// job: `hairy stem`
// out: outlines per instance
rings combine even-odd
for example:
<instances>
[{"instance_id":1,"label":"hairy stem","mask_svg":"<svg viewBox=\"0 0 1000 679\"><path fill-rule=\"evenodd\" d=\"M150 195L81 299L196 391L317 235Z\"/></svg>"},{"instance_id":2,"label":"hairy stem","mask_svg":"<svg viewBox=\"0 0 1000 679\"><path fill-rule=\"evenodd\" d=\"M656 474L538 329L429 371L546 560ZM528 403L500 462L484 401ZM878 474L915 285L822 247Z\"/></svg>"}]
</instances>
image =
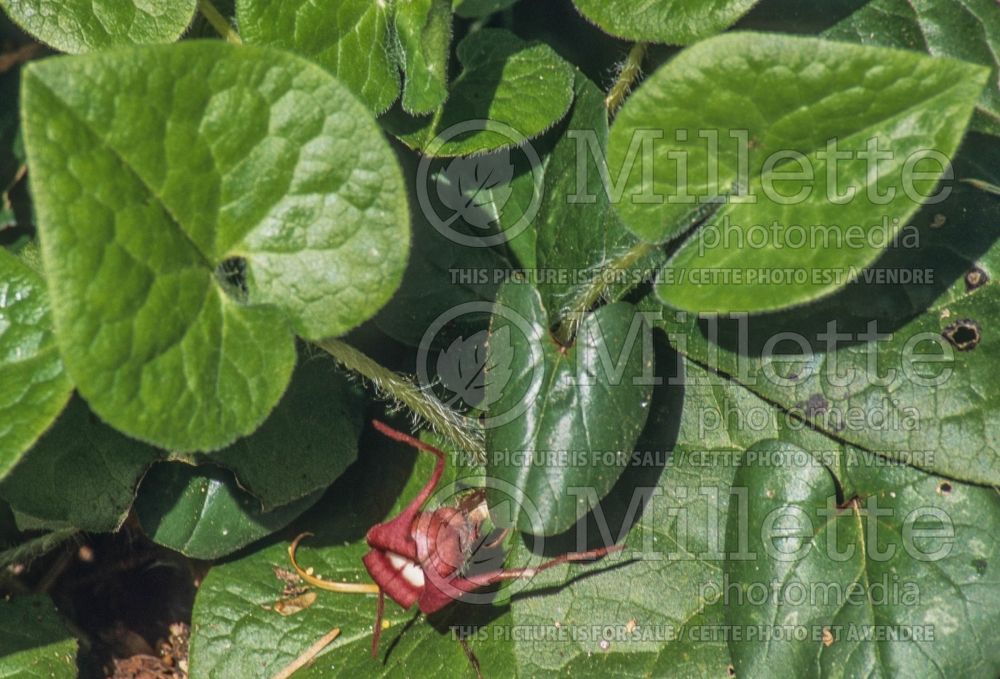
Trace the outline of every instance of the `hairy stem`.
<instances>
[{"instance_id":1,"label":"hairy stem","mask_svg":"<svg viewBox=\"0 0 1000 679\"><path fill-rule=\"evenodd\" d=\"M618 274L629 270L639 262L653 253L659 246L652 243L640 242L617 258L602 266L601 271L584 287L577 294L563 310L556 337L562 344L567 345L571 343L585 314L605 296L613 283L618 278Z\"/></svg>"},{"instance_id":2,"label":"hairy stem","mask_svg":"<svg viewBox=\"0 0 1000 679\"><path fill-rule=\"evenodd\" d=\"M325 339L315 344L328 353L339 363L349 370L360 375L372 384L379 396L406 408L438 434L450 440L463 452L471 452L479 459L485 459L485 451L481 429L476 421L453 410L444 404L431 393L415 384L413 380L389 370L349 344L337 339Z\"/></svg>"},{"instance_id":3,"label":"hairy stem","mask_svg":"<svg viewBox=\"0 0 1000 679\"><path fill-rule=\"evenodd\" d=\"M214 29L228 42L239 45L242 41L239 35L226 18L218 10L212 3L211 0L198 0L198 7L200 12Z\"/></svg>"},{"instance_id":4,"label":"hairy stem","mask_svg":"<svg viewBox=\"0 0 1000 679\"><path fill-rule=\"evenodd\" d=\"M16 563L26 564L44 555L80 533L78 529L68 528L51 532L0 553L0 568L5 568Z\"/></svg>"},{"instance_id":5,"label":"hairy stem","mask_svg":"<svg viewBox=\"0 0 1000 679\"><path fill-rule=\"evenodd\" d=\"M642 63L647 51L647 43L638 42L634 44L621 67L618 77L608 94L605 101L609 116L613 116L624 102L626 97L635 85L642 71Z\"/></svg>"}]
</instances>

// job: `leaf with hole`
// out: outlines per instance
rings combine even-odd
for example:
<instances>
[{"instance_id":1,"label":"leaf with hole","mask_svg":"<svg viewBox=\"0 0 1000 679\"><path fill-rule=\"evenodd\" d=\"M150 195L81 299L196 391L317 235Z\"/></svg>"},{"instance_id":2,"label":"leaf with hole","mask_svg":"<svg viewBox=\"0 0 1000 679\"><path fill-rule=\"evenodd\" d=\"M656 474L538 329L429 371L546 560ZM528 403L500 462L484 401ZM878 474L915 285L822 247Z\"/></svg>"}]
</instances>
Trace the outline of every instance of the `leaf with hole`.
<instances>
[{"instance_id":1,"label":"leaf with hole","mask_svg":"<svg viewBox=\"0 0 1000 679\"><path fill-rule=\"evenodd\" d=\"M1000 244L994 224L1000 223L1000 198L957 180L943 185L951 193L942 204L928 206L915 216L898 243L877 262L872 275L807 308L766 315L696 315L660 309L660 324L688 356L732 376L755 392L836 437L940 475L988 485L1000 485L1000 395L994 387L1000 352L998 337L1000 294ZM996 138L971 134L953 163L958 177L1000 181L995 162L1000 146ZM920 278L884 279L890 272L920 272Z\"/></svg>"},{"instance_id":2,"label":"leaf with hole","mask_svg":"<svg viewBox=\"0 0 1000 679\"><path fill-rule=\"evenodd\" d=\"M298 57L272 50L233 46L216 41L131 49L34 63L24 71L22 106L26 144L57 338L68 372L93 410L113 426L134 437L180 452L217 449L257 428L285 391L295 362L294 334L311 339L343 334L372 316L391 296L401 279L407 256L409 214L398 164L370 115L330 74Z\"/></svg>"},{"instance_id":3,"label":"leaf with hole","mask_svg":"<svg viewBox=\"0 0 1000 679\"><path fill-rule=\"evenodd\" d=\"M737 676L760 676L780 667L796 677L822 677L834 671L846 675L913 676L933 666L938 676L994 676L1000 669L1000 648L983 642L1000 625L998 551L994 537L1000 529L1000 498L993 489L949 482L902 465L859 464L860 457L847 462L857 495L843 499L829 471L802 455L802 449L786 442L766 441L752 447L734 479L734 488L749 499L742 510L728 514L726 549L744 556L726 561L727 590L726 623L736 629L788 630L792 633L768 641L734 638L729 642Z\"/></svg>"}]
</instances>

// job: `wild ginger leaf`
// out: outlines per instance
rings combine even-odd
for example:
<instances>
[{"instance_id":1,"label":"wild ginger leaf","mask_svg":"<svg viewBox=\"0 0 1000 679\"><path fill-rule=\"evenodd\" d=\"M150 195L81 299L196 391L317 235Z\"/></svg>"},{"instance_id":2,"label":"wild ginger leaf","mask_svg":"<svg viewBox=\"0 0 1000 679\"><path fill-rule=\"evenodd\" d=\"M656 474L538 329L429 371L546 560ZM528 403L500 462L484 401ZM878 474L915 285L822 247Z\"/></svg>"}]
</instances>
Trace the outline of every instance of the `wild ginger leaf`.
<instances>
[{"instance_id":1,"label":"wild ginger leaf","mask_svg":"<svg viewBox=\"0 0 1000 679\"><path fill-rule=\"evenodd\" d=\"M304 60L282 52L210 41L124 50L34 63L25 70L22 100L25 136L56 333L67 368L90 407L111 425L132 436L178 452L217 449L255 430L286 389L295 361L294 334L313 339L342 334L371 317L392 295L402 276L408 249L408 210L399 166L369 113L328 73Z\"/></svg>"},{"instance_id":2,"label":"wild ginger leaf","mask_svg":"<svg viewBox=\"0 0 1000 679\"><path fill-rule=\"evenodd\" d=\"M947 59L933 59L917 53L779 35L734 33L707 40L687 49L651 76L627 102L612 125L608 163L611 177L623 192L616 206L627 227L642 238L656 243L681 236L704 208L719 207L706 226L681 245L668 263L657 290L665 304L689 311L770 311L803 304L829 294L847 283L847 273L873 263L885 245L871 235L881 228L891 240L934 188L946 169L941 160L956 151L988 73L983 67ZM841 244L823 248L794 247L799 231L820 225L841 234ZM715 272L793 271L794 278L758 276L720 285ZM848 245L843 237L848 230L860 228L866 237ZM884 154L870 168L866 153ZM715 242L701 238L716 233L728 236ZM746 248L750 231L764 229ZM830 199L831 190L846 197ZM651 152L638 150L651 144Z\"/></svg>"}]
</instances>

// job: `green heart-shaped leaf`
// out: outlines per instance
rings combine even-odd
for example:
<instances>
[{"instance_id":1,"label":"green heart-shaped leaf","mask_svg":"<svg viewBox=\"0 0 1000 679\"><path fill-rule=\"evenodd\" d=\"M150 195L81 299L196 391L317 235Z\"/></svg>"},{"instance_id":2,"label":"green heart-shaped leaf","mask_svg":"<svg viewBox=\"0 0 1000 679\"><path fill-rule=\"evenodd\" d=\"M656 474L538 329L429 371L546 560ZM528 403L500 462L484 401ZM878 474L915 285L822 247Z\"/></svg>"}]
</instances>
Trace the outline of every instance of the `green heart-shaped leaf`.
<instances>
[{"instance_id":1,"label":"green heart-shaped leaf","mask_svg":"<svg viewBox=\"0 0 1000 679\"><path fill-rule=\"evenodd\" d=\"M569 488L593 487L598 498L605 496L624 469L623 458L628 456L647 419L654 380L652 350L642 317L627 302L604 306L583 320L573 347L560 346L549 332L550 319L535 288L527 284L507 283L499 293L490 330L486 370L488 476L503 482L503 487L491 488L490 503L513 502L509 517L501 518L523 532L550 535L566 530L589 509L583 496L571 495Z\"/></svg>"},{"instance_id":2,"label":"green heart-shaped leaf","mask_svg":"<svg viewBox=\"0 0 1000 679\"><path fill-rule=\"evenodd\" d=\"M665 303L680 309L702 311L760 311L784 308L814 300L846 284L850 273L871 263L935 187L944 169L940 161L919 159L930 150L949 158L960 142L988 72L979 66L912 53L795 37L743 33L720 36L691 47L650 77L626 104L612 127L609 151L610 176L623 193L616 207L629 229L653 243L679 236L710 209L719 207L709 225L683 244L671 260L656 290ZM831 245L802 248L798 236L822 226ZM733 272L793 272L792 277L717 278ZM869 168L866 152L887 154ZM830 199L831 190L846 198Z\"/></svg>"},{"instance_id":3,"label":"green heart-shaped leaf","mask_svg":"<svg viewBox=\"0 0 1000 679\"><path fill-rule=\"evenodd\" d=\"M295 360L294 333L310 339L342 334L372 316L392 295L405 269L409 218L397 161L367 111L328 73L300 58L274 50L233 46L216 41L124 50L34 63L25 70L22 101L26 143L57 336L67 370L92 408L107 422L132 436L177 451L216 449L255 429L275 405L288 383Z\"/></svg>"},{"instance_id":4,"label":"green heart-shaped leaf","mask_svg":"<svg viewBox=\"0 0 1000 679\"><path fill-rule=\"evenodd\" d=\"M462 74L453 82L448 100L433 116L414 119L394 109L383 121L388 129L410 147L431 155L448 157L477 154L517 146L541 134L559 122L567 113L573 98L573 68L545 43L529 43L503 29L483 29L467 37L457 46L457 56L463 67Z\"/></svg>"},{"instance_id":5,"label":"green heart-shaped leaf","mask_svg":"<svg viewBox=\"0 0 1000 679\"><path fill-rule=\"evenodd\" d=\"M56 419L72 393L72 385L65 373L52 331L48 297L42 277L15 256L0 247L0 477L6 474L19 458Z\"/></svg>"},{"instance_id":6,"label":"green heart-shaped leaf","mask_svg":"<svg viewBox=\"0 0 1000 679\"><path fill-rule=\"evenodd\" d=\"M727 585L724 589L726 622L735 629L756 630L772 635L768 643L747 636L729 641L737 676L763 676L777 668L791 676L818 677L841 671L845 675L913 676L933 666L940 676L994 676L1000 669L1000 651L995 644L982 644L1000 624L1000 572L994 567L1000 554L994 538L1000 529L1000 501L994 489L954 484L904 466L848 464L858 496L843 503L830 472L816 463L792 464L787 460L804 459L798 446L774 441L755 445L733 481L750 498L745 510L728 515L727 550L744 556L726 561Z\"/></svg>"},{"instance_id":7,"label":"green heart-shaped leaf","mask_svg":"<svg viewBox=\"0 0 1000 679\"><path fill-rule=\"evenodd\" d=\"M196 9L196 0L61 0L57 4L47 0L0 0L0 5L17 24L40 40L64 52L78 53L122 45L175 42L190 25Z\"/></svg>"},{"instance_id":8,"label":"green heart-shaped leaf","mask_svg":"<svg viewBox=\"0 0 1000 679\"><path fill-rule=\"evenodd\" d=\"M691 43L718 33L732 25L759 0L658 0L654 3L637 3L626 0L572 0L583 15L609 34L630 40L682 45Z\"/></svg>"}]
</instances>

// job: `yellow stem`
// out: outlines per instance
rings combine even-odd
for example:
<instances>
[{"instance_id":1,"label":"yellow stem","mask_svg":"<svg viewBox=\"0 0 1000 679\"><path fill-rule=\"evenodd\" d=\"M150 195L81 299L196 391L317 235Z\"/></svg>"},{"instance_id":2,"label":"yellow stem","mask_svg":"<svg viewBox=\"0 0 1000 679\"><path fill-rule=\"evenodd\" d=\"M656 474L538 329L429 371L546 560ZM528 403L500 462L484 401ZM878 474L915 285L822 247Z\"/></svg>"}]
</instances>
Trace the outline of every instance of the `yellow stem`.
<instances>
[{"instance_id":1,"label":"yellow stem","mask_svg":"<svg viewBox=\"0 0 1000 679\"><path fill-rule=\"evenodd\" d=\"M340 593L361 594L376 594L380 591L377 585L368 583L342 583L327 581L319 577L310 574L299 566L296 559L296 551L300 542L303 538L313 535L307 532L297 536L288 547L288 552L291 563L297 574L306 582L316 588Z\"/></svg>"},{"instance_id":2,"label":"yellow stem","mask_svg":"<svg viewBox=\"0 0 1000 679\"><path fill-rule=\"evenodd\" d=\"M605 101L609 116L614 116L637 81L642 69L642 62L645 57L647 49L647 43L637 42L632 47L622 67L617 80L612 87Z\"/></svg>"},{"instance_id":3,"label":"yellow stem","mask_svg":"<svg viewBox=\"0 0 1000 679\"><path fill-rule=\"evenodd\" d=\"M240 36L226 18L218 10L212 3L211 0L198 0L198 7L203 16L226 41L238 45L243 44Z\"/></svg>"}]
</instances>

